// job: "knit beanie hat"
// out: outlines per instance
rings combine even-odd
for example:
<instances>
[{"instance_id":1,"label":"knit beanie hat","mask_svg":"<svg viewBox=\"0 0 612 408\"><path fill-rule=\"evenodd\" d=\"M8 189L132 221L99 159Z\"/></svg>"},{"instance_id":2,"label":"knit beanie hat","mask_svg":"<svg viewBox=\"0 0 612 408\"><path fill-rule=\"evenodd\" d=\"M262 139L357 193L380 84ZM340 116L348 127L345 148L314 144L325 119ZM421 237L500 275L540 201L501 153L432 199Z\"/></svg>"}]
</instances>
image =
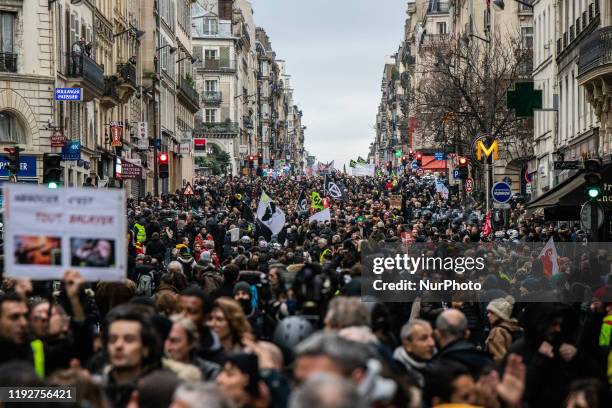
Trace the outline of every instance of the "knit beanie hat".
<instances>
[{"instance_id":1,"label":"knit beanie hat","mask_svg":"<svg viewBox=\"0 0 612 408\"><path fill-rule=\"evenodd\" d=\"M256 397L259 396L259 384L260 378L257 355L248 353L230 353L227 357L225 361L234 365L243 373L249 376L249 381L246 387L246 391L251 395Z\"/></svg>"},{"instance_id":2,"label":"knit beanie hat","mask_svg":"<svg viewBox=\"0 0 612 408\"><path fill-rule=\"evenodd\" d=\"M487 311L490 311L496 315L500 318L504 320L510 320L513 308L514 302L514 298L510 296L506 296L508 297L495 299L490 302L487 307Z\"/></svg>"},{"instance_id":3,"label":"knit beanie hat","mask_svg":"<svg viewBox=\"0 0 612 408\"><path fill-rule=\"evenodd\" d=\"M247 282L243 281L240 281L236 283L233 288L233 295L240 291L243 291L249 294L251 294L251 288L249 284Z\"/></svg>"}]
</instances>

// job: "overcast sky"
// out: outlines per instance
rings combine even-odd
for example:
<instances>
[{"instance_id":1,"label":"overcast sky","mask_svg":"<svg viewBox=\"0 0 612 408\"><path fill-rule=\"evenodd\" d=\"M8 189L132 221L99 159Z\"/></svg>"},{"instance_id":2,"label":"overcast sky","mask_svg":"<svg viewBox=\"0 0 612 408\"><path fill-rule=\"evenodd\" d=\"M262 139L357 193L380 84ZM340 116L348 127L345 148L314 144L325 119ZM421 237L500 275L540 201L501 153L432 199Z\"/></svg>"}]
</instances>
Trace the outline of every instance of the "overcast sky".
<instances>
[{"instance_id":1,"label":"overcast sky","mask_svg":"<svg viewBox=\"0 0 612 408\"><path fill-rule=\"evenodd\" d=\"M303 111L303 125L308 126L305 133L307 150L321 161L336 160L336 168L341 169L343 164L361 154L364 158L375 135L373 127L381 94L380 89L385 57L396 52L401 41L406 13L406 0L252 0L255 24L266 29L278 59L286 60L294 93L294 101Z\"/></svg>"}]
</instances>

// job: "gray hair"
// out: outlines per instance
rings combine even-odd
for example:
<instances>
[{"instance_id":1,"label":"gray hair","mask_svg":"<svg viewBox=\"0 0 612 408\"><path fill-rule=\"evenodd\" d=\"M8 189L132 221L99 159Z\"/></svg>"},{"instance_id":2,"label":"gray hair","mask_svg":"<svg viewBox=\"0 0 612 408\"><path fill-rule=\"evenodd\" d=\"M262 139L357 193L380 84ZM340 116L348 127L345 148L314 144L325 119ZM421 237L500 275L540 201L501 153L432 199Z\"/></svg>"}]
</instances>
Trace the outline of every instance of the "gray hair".
<instances>
[{"instance_id":1,"label":"gray hair","mask_svg":"<svg viewBox=\"0 0 612 408\"><path fill-rule=\"evenodd\" d=\"M173 323L178 324L184 329L187 335L188 340L189 344L193 345L197 345L199 341L199 333L197 328L191 319L187 318L180 314L175 314L171 316L170 315L170 319Z\"/></svg>"},{"instance_id":2,"label":"gray hair","mask_svg":"<svg viewBox=\"0 0 612 408\"><path fill-rule=\"evenodd\" d=\"M441 313L436 320L436 329L445 337L455 339L463 338L468 328L468 323L467 319L463 313L455 309L448 309Z\"/></svg>"},{"instance_id":3,"label":"gray hair","mask_svg":"<svg viewBox=\"0 0 612 408\"><path fill-rule=\"evenodd\" d=\"M369 348L364 344L359 343L342 338L336 333L319 331L310 336L297 345L295 352L297 358L304 356L327 356L340 366L340 368L344 375L349 375L356 369L366 367L367 361L371 354Z\"/></svg>"},{"instance_id":4,"label":"gray hair","mask_svg":"<svg viewBox=\"0 0 612 408\"><path fill-rule=\"evenodd\" d=\"M364 400L359 394L355 386L348 381L338 377L327 374L317 374L311 378L293 392L289 404L289 408L364 408L367 406Z\"/></svg>"},{"instance_id":5,"label":"gray hair","mask_svg":"<svg viewBox=\"0 0 612 408\"><path fill-rule=\"evenodd\" d=\"M428 321L421 319L412 319L403 325L401 329L400 336L402 340L410 340L416 326L422 326L431 327L431 325Z\"/></svg>"},{"instance_id":6,"label":"gray hair","mask_svg":"<svg viewBox=\"0 0 612 408\"><path fill-rule=\"evenodd\" d=\"M232 404L223 397L217 387L214 383L184 383L177 388L174 394L174 401L180 400L182 403L187 405L191 408L232 408Z\"/></svg>"},{"instance_id":7,"label":"gray hair","mask_svg":"<svg viewBox=\"0 0 612 408\"><path fill-rule=\"evenodd\" d=\"M330 301L325 319L325 324L329 327L337 330L353 326L369 326L369 311L359 298L339 296L340 297L335 297Z\"/></svg>"},{"instance_id":8,"label":"gray hair","mask_svg":"<svg viewBox=\"0 0 612 408\"><path fill-rule=\"evenodd\" d=\"M177 269L182 273L183 273L183 267L181 263L177 261L172 261L166 266L167 271L169 271Z\"/></svg>"}]
</instances>

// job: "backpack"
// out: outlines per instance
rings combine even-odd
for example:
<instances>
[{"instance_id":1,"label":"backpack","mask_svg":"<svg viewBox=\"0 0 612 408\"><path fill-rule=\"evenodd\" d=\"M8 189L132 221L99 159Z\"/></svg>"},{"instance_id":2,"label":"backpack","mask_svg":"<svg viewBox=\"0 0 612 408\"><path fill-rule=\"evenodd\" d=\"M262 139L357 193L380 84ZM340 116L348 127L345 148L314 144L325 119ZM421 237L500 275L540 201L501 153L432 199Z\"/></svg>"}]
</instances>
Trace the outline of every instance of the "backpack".
<instances>
[{"instance_id":1,"label":"backpack","mask_svg":"<svg viewBox=\"0 0 612 408\"><path fill-rule=\"evenodd\" d=\"M151 271L139 274L136 291L136 295L149 297L153 294L154 280L153 273Z\"/></svg>"}]
</instances>

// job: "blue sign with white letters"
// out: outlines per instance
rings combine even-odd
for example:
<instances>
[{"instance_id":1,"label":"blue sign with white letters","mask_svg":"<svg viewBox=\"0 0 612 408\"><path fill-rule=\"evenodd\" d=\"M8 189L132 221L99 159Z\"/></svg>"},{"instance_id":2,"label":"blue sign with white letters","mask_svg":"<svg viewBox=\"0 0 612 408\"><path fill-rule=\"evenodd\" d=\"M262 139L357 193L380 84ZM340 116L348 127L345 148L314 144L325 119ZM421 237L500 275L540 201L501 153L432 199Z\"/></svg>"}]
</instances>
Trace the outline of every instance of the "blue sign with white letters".
<instances>
[{"instance_id":1,"label":"blue sign with white letters","mask_svg":"<svg viewBox=\"0 0 612 408\"><path fill-rule=\"evenodd\" d=\"M74 141L69 141L65 143L64 147L62 149L62 160L81 160L81 142L78 140L72 140Z\"/></svg>"},{"instance_id":2,"label":"blue sign with white letters","mask_svg":"<svg viewBox=\"0 0 612 408\"><path fill-rule=\"evenodd\" d=\"M434 155L435 160L440 161L445 160L446 158L446 153L440 152L436 152Z\"/></svg>"},{"instance_id":3,"label":"blue sign with white letters","mask_svg":"<svg viewBox=\"0 0 612 408\"><path fill-rule=\"evenodd\" d=\"M459 171L458 169L454 169L453 172L453 177L454 179L458 179L460 178Z\"/></svg>"},{"instance_id":4,"label":"blue sign with white letters","mask_svg":"<svg viewBox=\"0 0 612 408\"><path fill-rule=\"evenodd\" d=\"M55 88L55 101L82 101L82 88Z\"/></svg>"},{"instance_id":5,"label":"blue sign with white letters","mask_svg":"<svg viewBox=\"0 0 612 408\"><path fill-rule=\"evenodd\" d=\"M512 192L511 188L509 184L504 182L499 182L494 184L491 190L492 197L496 202L503 203L509 202L512 196Z\"/></svg>"},{"instance_id":6,"label":"blue sign with white letters","mask_svg":"<svg viewBox=\"0 0 612 408\"><path fill-rule=\"evenodd\" d=\"M33 178L37 177L36 164L36 156L20 156L20 168L17 177L28 177ZM8 157L3 155L0 158L0 177L9 177L8 162Z\"/></svg>"}]
</instances>

